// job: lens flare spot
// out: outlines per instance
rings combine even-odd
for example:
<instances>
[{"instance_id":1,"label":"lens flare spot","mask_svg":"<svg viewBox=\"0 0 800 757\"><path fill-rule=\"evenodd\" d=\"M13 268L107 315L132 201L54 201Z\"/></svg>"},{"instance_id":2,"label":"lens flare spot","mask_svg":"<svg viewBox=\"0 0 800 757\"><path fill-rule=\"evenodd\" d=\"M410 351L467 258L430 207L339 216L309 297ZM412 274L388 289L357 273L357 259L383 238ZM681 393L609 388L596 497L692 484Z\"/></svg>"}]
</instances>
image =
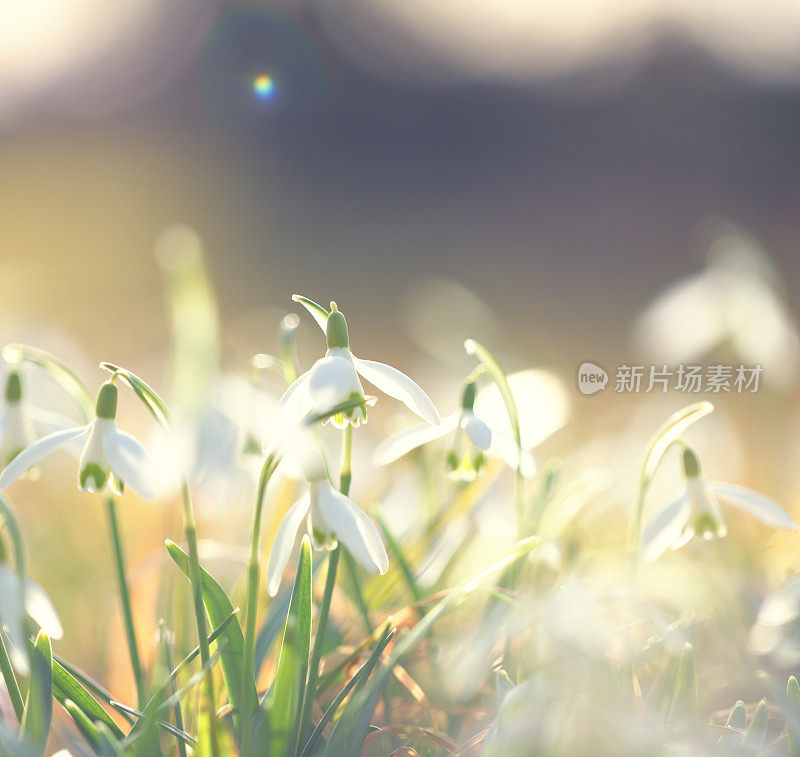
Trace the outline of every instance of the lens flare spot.
<instances>
[{"instance_id":1,"label":"lens flare spot","mask_svg":"<svg viewBox=\"0 0 800 757\"><path fill-rule=\"evenodd\" d=\"M275 91L275 83L272 77L267 74L259 74L252 79L252 87L254 94L259 100L268 101L273 98Z\"/></svg>"}]
</instances>

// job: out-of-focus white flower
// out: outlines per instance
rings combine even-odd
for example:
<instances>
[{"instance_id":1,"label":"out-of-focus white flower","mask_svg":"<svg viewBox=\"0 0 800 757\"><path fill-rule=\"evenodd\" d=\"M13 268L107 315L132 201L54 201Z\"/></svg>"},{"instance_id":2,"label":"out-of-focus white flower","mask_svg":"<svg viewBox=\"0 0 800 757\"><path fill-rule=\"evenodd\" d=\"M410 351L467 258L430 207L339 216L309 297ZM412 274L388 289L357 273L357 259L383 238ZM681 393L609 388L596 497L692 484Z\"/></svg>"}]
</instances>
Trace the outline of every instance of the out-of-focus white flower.
<instances>
[{"instance_id":1,"label":"out-of-focus white flower","mask_svg":"<svg viewBox=\"0 0 800 757\"><path fill-rule=\"evenodd\" d=\"M800 370L800 343L795 322L776 284L778 279L766 255L754 241L739 233L728 233L716 241L709 253L709 262L705 270L676 283L655 299L640 317L637 327L637 340L642 346L645 356L664 364L676 364L702 358L724 345L729 345L737 359L747 364L762 366L764 381L775 388L786 389L796 381Z\"/></svg>"},{"instance_id":2,"label":"out-of-focus white flower","mask_svg":"<svg viewBox=\"0 0 800 757\"><path fill-rule=\"evenodd\" d=\"M31 407L24 401L21 377L18 370L12 368L6 376L5 395L5 402L0 413L0 465L6 465L23 450L39 438L57 429L64 428L72 424L66 418Z\"/></svg>"},{"instance_id":3,"label":"out-of-focus white flower","mask_svg":"<svg viewBox=\"0 0 800 757\"><path fill-rule=\"evenodd\" d=\"M359 375L385 393L399 400L415 413L431 424L439 424L441 420L435 407L425 392L410 378L397 369L383 363L359 359L349 350L349 333L344 315L331 302L332 312L328 315L325 327L327 343L327 354L291 384L279 402L293 423L310 413L322 413L342 403L361 398L362 402L351 409L333 416L329 421L336 427L343 428L348 424L355 426L366 421L366 401Z\"/></svg>"},{"instance_id":4,"label":"out-of-focus white flower","mask_svg":"<svg viewBox=\"0 0 800 757\"><path fill-rule=\"evenodd\" d=\"M512 438L477 416L473 409L476 397L476 381L467 381L462 393L460 410L445 417L439 425L417 424L394 433L377 446L373 456L373 464L381 466L391 463L414 449L449 435L453 435L447 455L447 466L450 473L459 479L472 480L484 469L484 452L499 456L515 471L519 465L524 476L532 477L536 470L534 458L528 450L520 448ZM472 451L462 451L461 442L465 437Z\"/></svg>"},{"instance_id":5,"label":"out-of-focus white flower","mask_svg":"<svg viewBox=\"0 0 800 757\"><path fill-rule=\"evenodd\" d=\"M96 418L89 424L56 432L42 438L17 455L0 474L0 490L5 489L28 470L58 450L79 439L85 439L79 465L79 488L83 491L97 492L103 490L109 482L114 490L121 494L124 484L129 484L142 498L151 499L155 496L151 463L142 445L132 436L118 429L116 421L118 390L113 382L106 382L101 386L96 403Z\"/></svg>"},{"instance_id":6,"label":"out-of-focus white flower","mask_svg":"<svg viewBox=\"0 0 800 757\"><path fill-rule=\"evenodd\" d=\"M314 547L332 549L340 541L360 565L370 572L383 575L388 569L388 556L378 531L365 512L346 496L333 488L326 477L321 475L310 478L308 490L287 512L280 524L271 550L267 573L267 591L271 597L277 593L283 571L288 561L298 532L304 519Z\"/></svg>"},{"instance_id":7,"label":"out-of-focus white flower","mask_svg":"<svg viewBox=\"0 0 800 757\"><path fill-rule=\"evenodd\" d=\"M645 528L642 540L642 556L645 561L653 561L667 549L678 550L695 536L707 540L724 537L727 531L719 504L719 500L738 508L773 528L787 530L797 530L798 526L793 517L772 500L761 494L740 486L710 481L701 475L699 462L694 452L686 446L683 455L683 465L687 486L658 512Z\"/></svg>"},{"instance_id":8,"label":"out-of-focus white flower","mask_svg":"<svg viewBox=\"0 0 800 757\"><path fill-rule=\"evenodd\" d=\"M749 647L753 654L770 656L774 664L782 668L793 668L800 664L800 575L796 574L783 581L774 592L766 597L760 607L756 621L751 630L749 640Z\"/></svg>"},{"instance_id":9,"label":"out-of-focus white flower","mask_svg":"<svg viewBox=\"0 0 800 757\"><path fill-rule=\"evenodd\" d=\"M63 637L63 627L51 600L39 584L26 577L23 587L19 575L4 561L0 566L0 621L7 629L11 644L9 652L16 669L21 673L27 675L29 671L27 648L27 636L25 628L26 617L30 617L34 622L52 638L59 639Z\"/></svg>"}]
</instances>

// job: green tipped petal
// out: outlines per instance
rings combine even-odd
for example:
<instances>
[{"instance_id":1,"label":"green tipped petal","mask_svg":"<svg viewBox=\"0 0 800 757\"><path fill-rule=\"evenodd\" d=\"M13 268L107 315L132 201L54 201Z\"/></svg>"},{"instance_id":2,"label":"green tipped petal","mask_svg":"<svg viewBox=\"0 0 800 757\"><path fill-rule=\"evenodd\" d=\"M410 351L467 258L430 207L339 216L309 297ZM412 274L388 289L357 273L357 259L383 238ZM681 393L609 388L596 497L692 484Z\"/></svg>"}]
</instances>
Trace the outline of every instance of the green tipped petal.
<instances>
[{"instance_id":1,"label":"green tipped petal","mask_svg":"<svg viewBox=\"0 0 800 757\"><path fill-rule=\"evenodd\" d=\"M81 469L79 477L79 484L82 491L90 490L91 491L101 491L105 486L109 476L109 472L96 463L89 462ZM92 487L88 486L91 479Z\"/></svg>"}]
</instances>

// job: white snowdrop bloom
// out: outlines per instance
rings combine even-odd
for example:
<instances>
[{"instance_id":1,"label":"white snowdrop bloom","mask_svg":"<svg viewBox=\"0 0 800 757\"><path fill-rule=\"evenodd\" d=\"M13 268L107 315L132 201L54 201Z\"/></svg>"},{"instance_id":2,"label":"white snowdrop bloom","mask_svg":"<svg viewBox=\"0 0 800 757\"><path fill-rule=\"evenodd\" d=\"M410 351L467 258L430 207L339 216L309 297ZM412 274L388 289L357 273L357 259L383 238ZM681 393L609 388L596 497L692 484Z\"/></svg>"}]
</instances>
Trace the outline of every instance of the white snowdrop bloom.
<instances>
[{"instance_id":1,"label":"white snowdrop bloom","mask_svg":"<svg viewBox=\"0 0 800 757\"><path fill-rule=\"evenodd\" d=\"M738 508L773 528L785 530L798 530L798 525L791 515L772 500L761 494L740 486L710 481L701 474L699 462L694 452L688 446L683 452L683 465L687 485L656 514L644 530L641 548L644 561L653 561L667 549L678 550L694 537L707 540L724 537L727 531L720 507L720 501Z\"/></svg>"},{"instance_id":2,"label":"white snowdrop bloom","mask_svg":"<svg viewBox=\"0 0 800 757\"><path fill-rule=\"evenodd\" d=\"M779 390L786 390L795 384L800 373L800 339L796 324L779 285L780 279L765 253L754 240L739 232L723 234L712 246L705 269L674 284L656 298L641 315L637 324L637 338L644 356L668 364L676 364L702 359L724 345L740 360L749 365L762 365L764 381Z\"/></svg>"},{"instance_id":3,"label":"white snowdrop bloom","mask_svg":"<svg viewBox=\"0 0 800 757\"><path fill-rule=\"evenodd\" d=\"M124 484L128 484L144 499L154 499L153 468L146 452L140 443L131 435L118 429L116 421L118 390L114 382L105 382L99 391L96 406L96 418L87 425L55 432L37 441L16 456L0 474L0 490L4 490L29 469L60 449L79 439L84 439L84 444L79 465L79 487L81 491L100 492L109 482L115 491L121 494Z\"/></svg>"},{"instance_id":4,"label":"white snowdrop bloom","mask_svg":"<svg viewBox=\"0 0 800 757\"><path fill-rule=\"evenodd\" d=\"M4 561L0 566L0 623L5 626L11 643L9 651L16 669L27 676L29 671L27 651L27 635L25 627L26 618L29 617L52 638L61 639L63 635L63 627L51 600L39 584L26 577L23 587L19 575Z\"/></svg>"},{"instance_id":5,"label":"white snowdrop bloom","mask_svg":"<svg viewBox=\"0 0 800 757\"><path fill-rule=\"evenodd\" d=\"M438 425L418 424L398 431L388 437L376 449L373 456L374 464L380 466L393 462L411 451L436 440L452 435L446 457L447 470L453 477L463 480L471 480L481 473L485 465L484 453L501 457L509 467L515 470L521 465L523 476L532 477L536 470L534 458L528 450L519 448L514 439L477 416L473 410L476 394L475 381L470 381L463 387L460 410L446 417ZM462 443L465 439L469 447L465 450Z\"/></svg>"},{"instance_id":6,"label":"white snowdrop bloom","mask_svg":"<svg viewBox=\"0 0 800 757\"><path fill-rule=\"evenodd\" d=\"M378 530L363 510L345 495L335 490L324 476L310 479L308 490L287 512L280 524L271 550L267 572L267 591L270 596L276 596L283 571L289 559L298 532L305 519L314 547L332 549L340 541L359 564L371 573L385 574L388 569L388 557Z\"/></svg>"},{"instance_id":7,"label":"white snowdrop bloom","mask_svg":"<svg viewBox=\"0 0 800 757\"><path fill-rule=\"evenodd\" d=\"M412 411L431 424L439 424L441 420L435 407L425 392L410 378L397 369L383 363L360 359L350 351L348 327L344 315L331 302L332 312L328 315L325 327L328 348L325 356L316 362L311 368L292 383L279 402L292 423L311 413L323 413L340 404L361 398L361 402L351 409L333 416L330 421L335 427L342 428L349 424L356 426L367 420L366 400L360 376L388 395L402 402Z\"/></svg>"},{"instance_id":8,"label":"white snowdrop bloom","mask_svg":"<svg viewBox=\"0 0 800 757\"><path fill-rule=\"evenodd\" d=\"M31 407L24 402L21 377L18 371L13 368L7 373L4 397L5 401L0 414L0 465L7 465L13 458L37 439L55 430L72 425L69 419Z\"/></svg>"}]
</instances>

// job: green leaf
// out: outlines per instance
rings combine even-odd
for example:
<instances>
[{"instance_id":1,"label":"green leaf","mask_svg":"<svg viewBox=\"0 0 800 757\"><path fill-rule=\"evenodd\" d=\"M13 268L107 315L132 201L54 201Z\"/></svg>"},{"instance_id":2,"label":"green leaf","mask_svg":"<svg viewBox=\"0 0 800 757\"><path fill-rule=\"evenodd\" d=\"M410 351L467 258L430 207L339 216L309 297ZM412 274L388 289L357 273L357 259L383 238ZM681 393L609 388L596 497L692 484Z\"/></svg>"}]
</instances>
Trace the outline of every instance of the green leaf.
<instances>
[{"instance_id":1,"label":"green leaf","mask_svg":"<svg viewBox=\"0 0 800 757\"><path fill-rule=\"evenodd\" d=\"M286 623L276 674L269 693L261 706L268 718L259 721L264 722L268 719L270 732L270 753L277 756L294 755L297 747L300 712L307 679L311 641L312 573L312 564L310 540L306 534L302 540L297 571ZM259 738L254 738L252 743L259 743Z\"/></svg>"},{"instance_id":2,"label":"green leaf","mask_svg":"<svg viewBox=\"0 0 800 757\"><path fill-rule=\"evenodd\" d=\"M695 723L697 719L698 705L698 691L696 658L692 645L686 641L679 662L675 682L671 709L672 713L670 721L672 725Z\"/></svg>"},{"instance_id":3,"label":"green leaf","mask_svg":"<svg viewBox=\"0 0 800 757\"><path fill-rule=\"evenodd\" d=\"M156 257L164 278L166 299L169 306L172 340L171 380L172 390L170 394L175 400L179 418L199 412L207 399L209 386L217 374L220 351L220 329L216 295L205 264L202 242L194 231L183 225L175 225L169 227L159 235L156 245Z\"/></svg>"},{"instance_id":4,"label":"green leaf","mask_svg":"<svg viewBox=\"0 0 800 757\"><path fill-rule=\"evenodd\" d=\"M221 664L228 695L233 711L234 722L238 719L242 686L242 675L248 678L248 686L252 685L252 701L256 701L257 696L253 671L242 671L242 662L244 655L244 638L238 619L227 623L221 637L227 641L221 651ZM219 626L235 611L225 592L219 584L202 566L200 572L204 604L212 626ZM189 557L175 542L167 540L165 544L170 555L184 575L189 577Z\"/></svg>"},{"instance_id":5,"label":"green leaf","mask_svg":"<svg viewBox=\"0 0 800 757\"><path fill-rule=\"evenodd\" d=\"M33 646L31 657L31 679L25 706L25 712L21 726L21 734L25 742L38 754L43 755L46 745L52 717L53 685L53 674L52 651L49 637L44 632L40 631Z\"/></svg>"},{"instance_id":6,"label":"green leaf","mask_svg":"<svg viewBox=\"0 0 800 757\"><path fill-rule=\"evenodd\" d=\"M718 744L725 747L734 748L742 742L743 736L747 726L747 715L745 706L742 700L738 700L731 709L725 727L725 732L718 738Z\"/></svg>"},{"instance_id":7,"label":"green leaf","mask_svg":"<svg viewBox=\"0 0 800 757\"><path fill-rule=\"evenodd\" d=\"M352 706L366 715L362 718L356 729L356 738L351 742L351 746L366 735L368 722L363 722L370 714L393 668L421 642L437 621L464 601L472 594L483 586L491 577L507 568L538 546L540 542L539 537L529 537L520 540L503 551L501 558L486 568L463 580L452 589L409 631L396 644L386 665L382 666L358 697L354 697Z\"/></svg>"},{"instance_id":8,"label":"green leaf","mask_svg":"<svg viewBox=\"0 0 800 757\"><path fill-rule=\"evenodd\" d=\"M349 680L326 709L322 717L314 729L302 752L300 757L310 757L325 728L334 716L344 700L352 693L351 703L353 698L365 685L378 662L385 648L395 635L396 630L388 622L372 653L368 659ZM348 730L348 724L353 723L358 714L355 709L346 706L331 736L331 744L340 744Z\"/></svg>"},{"instance_id":9,"label":"green leaf","mask_svg":"<svg viewBox=\"0 0 800 757\"><path fill-rule=\"evenodd\" d=\"M53 672L53 697L63 705L66 700L70 700L91 720L95 722L102 722L107 726L117 739L122 739L124 734L113 719L90 693L58 660L54 659L52 664Z\"/></svg>"},{"instance_id":10,"label":"green leaf","mask_svg":"<svg viewBox=\"0 0 800 757\"><path fill-rule=\"evenodd\" d=\"M154 719L154 722L161 728L175 736L186 744L192 747L196 746L197 742L187 733L181 729L162 719ZM138 717L140 722L146 718L145 713L133 707L112 700L112 706L120 711Z\"/></svg>"},{"instance_id":11,"label":"green leaf","mask_svg":"<svg viewBox=\"0 0 800 757\"><path fill-rule=\"evenodd\" d=\"M788 680L787 685L787 710L786 715L788 735L788 757L800 757L800 686L795 676L791 676Z\"/></svg>"},{"instance_id":12,"label":"green leaf","mask_svg":"<svg viewBox=\"0 0 800 757\"><path fill-rule=\"evenodd\" d=\"M745 745L756 752L760 751L763 746L766 736L769 716L767 709L766 700L762 698L754 710L750 723L745 733L744 741Z\"/></svg>"},{"instance_id":13,"label":"green leaf","mask_svg":"<svg viewBox=\"0 0 800 757\"><path fill-rule=\"evenodd\" d=\"M310 299L300 295L294 294L292 300L304 306L325 334L327 330L327 320L330 312L327 309Z\"/></svg>"},{"instance_id":14,"label":"green leaf","mask_svg":"<svg viewBox=\"0 0 800 757\"><path fill-rule=\"evenodd\" d=\"M63 702L64 708L73 721L78 730L91 747L94 752L101 757L116 757L120 751L110 732L105 727L103 723L94 724L90 719L75 703L68 699Z\"/></svg>"},{"instance_id":15,"label":"green leaf","mask_svg":"<svg viewBox=\"0 0 800 757\"><path fill-rule=\"evenodd\" d=\"M118 376L126 382L147 408L156 421L164 428L172 426L172 417L167 407L156 391L134 373L128 370L107 362L102 362L99 367Z\"/></svg>"},{"instance_id":16,"label":"green leaf","mask_svg":"<svg viewBox=\"0 0 800 757\"><path fill-rule=\"evenodd\" d=\"M44 370L73 400L79 408L87 421L94 419L94 400L84 384L74 373L48 352L26 345L13 343L6 345L2 351L3 358L9 363L29 362Z\"/></svg>"}]
</instances>

